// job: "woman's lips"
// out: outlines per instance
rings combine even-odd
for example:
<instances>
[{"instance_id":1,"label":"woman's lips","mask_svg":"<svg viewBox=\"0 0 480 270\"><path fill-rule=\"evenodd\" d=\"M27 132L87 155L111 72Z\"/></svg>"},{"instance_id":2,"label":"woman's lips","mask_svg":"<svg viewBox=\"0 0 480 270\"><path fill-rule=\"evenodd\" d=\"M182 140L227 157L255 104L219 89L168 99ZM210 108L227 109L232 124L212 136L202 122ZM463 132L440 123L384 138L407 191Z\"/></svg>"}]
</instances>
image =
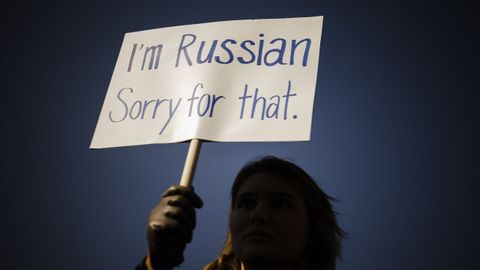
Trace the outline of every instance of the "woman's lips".
<instances>
[{"instance_id":1,"label":"woman's lips","mask_svg":"<svg viewBox=\"0 0 480 270\"><path fill-rule=\"evenodd\" d=\"M269 234L264 231L260 230L252 230L243 237L245 239L270 239L273 237L269 235Z\"/></svg>"}]
</instances>

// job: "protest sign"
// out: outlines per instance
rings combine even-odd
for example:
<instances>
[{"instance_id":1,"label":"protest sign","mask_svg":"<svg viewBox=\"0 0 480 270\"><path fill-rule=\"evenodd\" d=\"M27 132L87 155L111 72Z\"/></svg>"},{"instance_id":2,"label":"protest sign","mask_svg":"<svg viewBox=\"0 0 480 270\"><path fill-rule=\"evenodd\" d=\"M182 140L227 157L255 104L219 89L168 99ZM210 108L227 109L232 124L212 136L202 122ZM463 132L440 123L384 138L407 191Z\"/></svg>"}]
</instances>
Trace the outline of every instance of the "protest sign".
<instances>
[{"instance_id":1,"label":"protest sign","mask_svg":"<svg viewBox=\"0 0 480 270\"><path fill-rule=\"evenodd\" d=\"M159 143L171 143L189 140L193 138L214 141L309 141L316 81L323 16L298 18L229 21L162 28L126 33L97 124L90 148L101 148Z\"/></svg>"}]
</instances>

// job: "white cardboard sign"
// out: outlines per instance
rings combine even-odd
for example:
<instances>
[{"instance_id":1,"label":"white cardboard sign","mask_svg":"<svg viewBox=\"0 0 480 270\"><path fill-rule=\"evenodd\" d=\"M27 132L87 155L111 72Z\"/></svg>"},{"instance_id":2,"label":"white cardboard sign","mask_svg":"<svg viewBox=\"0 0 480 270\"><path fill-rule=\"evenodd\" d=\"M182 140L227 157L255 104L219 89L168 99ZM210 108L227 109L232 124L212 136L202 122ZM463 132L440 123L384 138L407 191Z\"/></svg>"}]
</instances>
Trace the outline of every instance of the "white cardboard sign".
<instances>
[{"instance_id":1,"label":"white cardboard sign","mask_svg":"<svg viewBox=\"0 0 480 270\"><path fill-rule=\"evenodd\" d=\"M195 138L214 141L304 141L310 139L310 135L323 16L299 18L228 21L154 29L125 34L123 42L92 140L90 148L101 148L159 143L175 143Z\"/></svg>"}]
</instances>

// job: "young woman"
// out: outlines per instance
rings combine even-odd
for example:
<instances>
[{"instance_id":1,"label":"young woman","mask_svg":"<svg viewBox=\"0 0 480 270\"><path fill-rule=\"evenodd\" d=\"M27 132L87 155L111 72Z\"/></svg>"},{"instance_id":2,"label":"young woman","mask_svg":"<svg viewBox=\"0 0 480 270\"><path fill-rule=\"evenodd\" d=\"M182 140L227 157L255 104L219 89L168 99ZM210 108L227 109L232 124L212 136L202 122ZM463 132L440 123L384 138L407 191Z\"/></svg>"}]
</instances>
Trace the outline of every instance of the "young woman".
<instances>
[{"instance_id":1,"label":"young woman","mask_svg":"<svg viewBox=\"0 0 480 270\"><path fill-rule=\"evenodd\" d=\"M224 248L217 259L203 268L207 270L334 270L337 258L341 255L341 242L345 235L344 231L338 226L335 213L331 204L332 198L322 191L311 177L297 165L279 158L270 156L248 164L238 173L233 185L231 195L231 206L229 220L229 230ZM173 186L165 192L159 205L152 210L147 231L149 254L136 269L170 270L183 263L183 251L192 238L192 233L195 226L195 208L202 207L202 201L191 188Z\"/></svg>"}]
</instances>

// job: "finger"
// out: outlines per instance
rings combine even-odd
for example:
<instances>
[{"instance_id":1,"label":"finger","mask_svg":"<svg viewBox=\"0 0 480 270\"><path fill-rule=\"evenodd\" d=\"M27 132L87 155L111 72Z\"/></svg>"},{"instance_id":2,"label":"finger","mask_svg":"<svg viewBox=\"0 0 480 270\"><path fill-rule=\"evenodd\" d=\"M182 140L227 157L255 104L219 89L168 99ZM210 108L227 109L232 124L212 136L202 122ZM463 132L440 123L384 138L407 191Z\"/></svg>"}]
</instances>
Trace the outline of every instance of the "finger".
<instances>
[{"instance_id":1,"label":"finger","mask_svg":"<svg viewBox=\"0 0 480 270\"><path fill-rule=\"evenodd\" d=\"M189 201L186 197L179 195L175 195L177 196L173 196L166 198L166 204L169 206L174 207L178 207L185 211L187 215L189 215L191 220L194 220L196 216L195 208L194 207L190 200Z\"/></svg>"},{"instance_id":2,"label":"finger","mask_svg":"<svg viewBox=\"0 0 480 270\"><path fill-rule=\"evenodd\" d=\"M191 233L195 227L195 216L191 216L177 207L173 208L170 208L166 209L165 216L171 219L174 219L180 223L178 224L182 224L185 229L187 230L189 238L191 237Z\"/></svg>"},{"instance_id":3,"label":"finger","mask_svg":"<svg viewBox=\"0 0 480 270\"><path fill-rule=\"evenodd\" d=\"M192 203L196 208L200 208L203 206L203 202L199 196L195 193L193 187L186 187L177 185L173 185L163 194L163 198L164 197L175 195L180 195L185 196L188 200L192 202Z\"/></svg>"},{"instance_id":4,"label":"finger","mask_svg":"<svg viewBox=\"0 0 480 270\"><path fill-rule=\"evenodd\" d=\"M193 205L193 206L197 208L201 208L203 206L203 202L201 198L195 193L193 187L187 187L176 185L172 185L174 186L170 186L168 190L163 194L163 198L164 197L175 195L182 195L186 197Z\"/></svg>"},{"instance_id":5,"label":"finger","mask_svg":"<svg viewBox=\"0 0 480 270\"><path fill-rule=\"evenodd\" d=\"M193 207L188 200L184 198L180 200L174 200L170 201L167 197L166 202L162 201L160 205L152 210L149 216L149 224L153 222L157 225L165 225L171 223L170 219L175 219L179 222L184 224L187 229L193 230L196 220L195 211Z\"/></svg>"},{"instance_id":6,"label":"finger","mask_svg":"<svg viewBox=\"0 0 480 270\"><path fill-rule=\"evenodd\" d=\"M189 239L191 239L191 231L189 234L188 231L181 223L174 219L170 219L168 222L164 222L159 224L154 221L150 222L149 226L150 228L150 232L155 239L158 239L154 242L161 245L167 245L167 246L172 244L177 245L188 242Z\"/></svg>"},{"instance_id":7,"label":"finger","mask_svg":"<svg viewBox=\"0 0 480 270\"><path fill-rule=\"evenodd\" d=\"M188 228L186 224L177 220L178 221L178 225L174 226L172 226L171 230L176 230L178 229L180 231L181 235L180 235L182 240L188 243L189 243L192 241L193 235L193 230Z\"/></svg>"},{"instance_id":8,"label":"finger","mask_svg":"<svg viewBox=\"0 0 480 270\"><path fill-rule=\"evenodd\" d=\"M165 222L165 219L168 219L170 217L165 216L165 213L170 212L173 214L173 217L178 216L182 216L186 215L187 217L181 219L186 221L189 224L193 224L193 228L195 225L195 220L196 216L194 207L188 199L181 195L175 195L171 196L162 199L160 203L151 211L149 217L149 221L156 221L159 223Z\"/></svg>"},{"instance_id":9,"label":"finger","mask_svg":"<svg viewBox=\"0 0 480 270\"><path fill-rule=\"evenodd\" d=\"M187 209L177 206L173 206L166 204L161 207L159 207L152 212L149 218L149 224L156 227L160 229L172 229L178 226L181 226L180 229L185 232L186 238L185 236L186 241L190 242L192 237L192 233L195 226L195 214L193 206L189 206L190 211L187 211ZM190 203L187 199L181 196L177 196L186 202L183 203L189 205Z\"/></svg>"}]
</instances>

